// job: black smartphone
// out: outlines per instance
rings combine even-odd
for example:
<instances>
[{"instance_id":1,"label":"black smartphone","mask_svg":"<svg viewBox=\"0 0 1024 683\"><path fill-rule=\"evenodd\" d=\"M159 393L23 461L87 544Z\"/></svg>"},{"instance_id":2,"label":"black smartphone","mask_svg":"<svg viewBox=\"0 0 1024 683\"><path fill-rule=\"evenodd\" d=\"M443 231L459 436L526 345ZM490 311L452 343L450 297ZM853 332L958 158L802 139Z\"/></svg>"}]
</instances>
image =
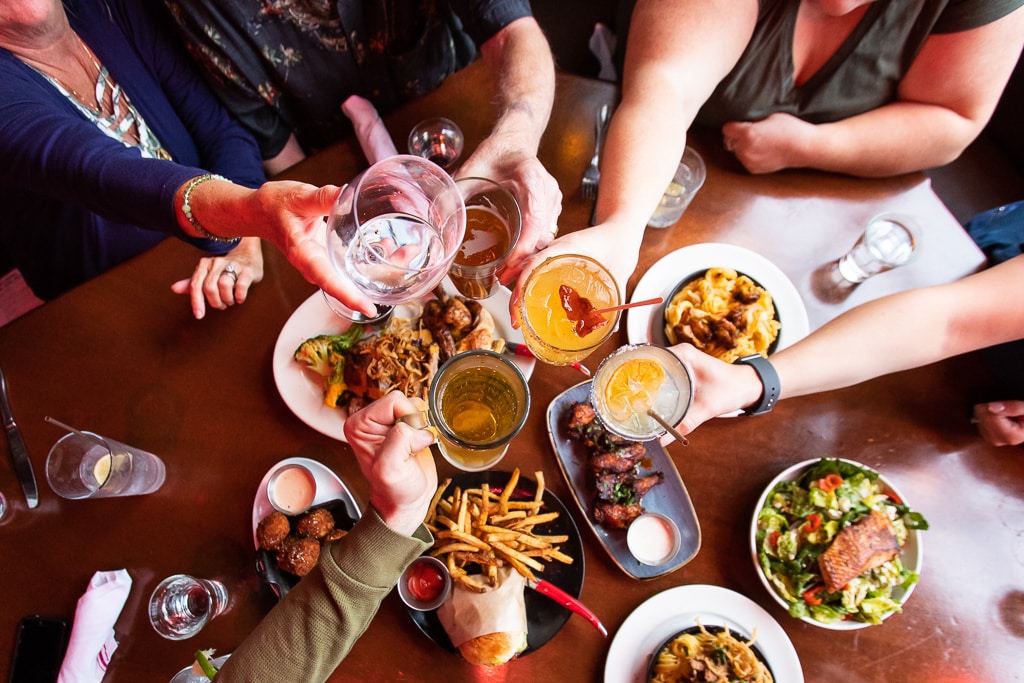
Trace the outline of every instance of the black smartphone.
<instances>
[{"instance_id":1,"label":"black smartphone","mask_svg":"<svg viewBox=\"0 0 1024 683\"><path fill-rule=\"evenodd\" d=\"M32 615L23 618L19 623L9 683L54 683L57 679L69 637L69 624L67 620L36 615Z\"/></svg>"}]
</instances>

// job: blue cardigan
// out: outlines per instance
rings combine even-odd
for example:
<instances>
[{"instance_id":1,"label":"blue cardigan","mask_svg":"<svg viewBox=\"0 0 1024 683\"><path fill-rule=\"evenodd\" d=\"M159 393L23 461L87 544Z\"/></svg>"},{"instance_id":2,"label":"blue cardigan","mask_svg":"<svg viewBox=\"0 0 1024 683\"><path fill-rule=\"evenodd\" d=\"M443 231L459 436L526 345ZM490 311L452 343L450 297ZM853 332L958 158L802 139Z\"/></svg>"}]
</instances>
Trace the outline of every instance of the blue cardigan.
<instances>
[{"instance_id":1,"label":"blue cardigan","mask_svg":"<svg viewBox=\"0 0 1024 683\"><path fill-rule=\"evenodd\" d=\"M205 85L177 38L159 3L142 0L64 0L70 23L123 89L174 161L144 159L137 149L112 140L37 72L0 47L0 207L0 255L20 270L31 288L41 299L51 298L174 235L212 253L225 253L226 245L189 237L177 226L173 202L176 190L190 178L209 170L243 185L256 188L266 180L254 138L229 116Z\"/></svg>"}]
</instances>

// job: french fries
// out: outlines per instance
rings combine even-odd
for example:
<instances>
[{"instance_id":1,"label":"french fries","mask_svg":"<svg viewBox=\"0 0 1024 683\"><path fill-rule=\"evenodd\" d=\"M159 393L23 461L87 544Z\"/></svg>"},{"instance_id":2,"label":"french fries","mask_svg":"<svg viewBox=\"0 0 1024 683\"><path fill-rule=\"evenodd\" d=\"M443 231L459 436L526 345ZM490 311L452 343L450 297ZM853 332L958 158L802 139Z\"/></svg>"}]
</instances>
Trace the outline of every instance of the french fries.
<instances>
[{"instance_id":1,"label":"french fries","mask_svg":"<svg viewBox=\"0 0 1024 683\"><path fill-rule=\"evenodd\" d=\"M480 488L461 490L457 487L448 497L442 497L452 480L448 479L441 482L433 498L425 523L436 538L430 554L444 561L453 579L472 591L481 592L496 584L498 567L510 565L529 580L536 580L535 572L543 572L548 560L572 565L574 559L561 551L557 544L568 541L567 535L544 535L534 533L534 528L557 519L559 512L543 512L544 474L536 471L537 492L530 500L511 500L521 474L517 467L504 487L499 490L484 484Z\"/></svg>"}]
</instances>

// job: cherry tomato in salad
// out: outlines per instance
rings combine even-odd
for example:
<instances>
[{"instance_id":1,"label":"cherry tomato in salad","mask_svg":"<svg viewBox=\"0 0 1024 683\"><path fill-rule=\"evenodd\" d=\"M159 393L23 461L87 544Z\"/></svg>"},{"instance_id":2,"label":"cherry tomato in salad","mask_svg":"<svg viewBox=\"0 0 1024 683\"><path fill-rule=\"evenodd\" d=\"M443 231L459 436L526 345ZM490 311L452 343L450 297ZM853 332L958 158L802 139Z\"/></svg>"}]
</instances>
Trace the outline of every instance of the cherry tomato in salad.
<instances>
[{"instance_id":1,"label":"cherry tomato in salad","mask_svg":"<svg viewBox=\"0 0 1024 683\"><path fill-rule=\"evenodd\" d=\"M768 542L769 546L773 551L777 552L778 548L778 540L781 534L778 530L773 530L768 537Z\"/></svg>"},{"instance_id":2,"label":"cherry tomato in salad","mask_svg":"<svg viewBox=\"0 0 1024 683\"><path fill-rule=\"evenodd\" d=\"M816 482L817 486L822 490L828 492L834 491L836 489L842 484L844 480L839 474L831 473Z\"/></svg>"},{"instance_id":3,"label":"cherry tomato in salad","mask_svg":"<svg viewBox=\"0 0 1024 683\"><path fill-rule=\"evenodd\" d=\"M812 513L807 516L804 526L806 532L811 533L821 528L822 524L822 516L818 513Z\"/></svg>"},{"instance_id":4,"label":"cherry tomato in salad","mask_svg":"<svg viewBox=\"0 0 1024 683\"><path fill-rule=\"evenodd\" d=\"M804 592L802 596L805 602L810 605L821 605L822 600L819 594L824 590L825 586L820 584Z\"/></svg>"}]
</instances>

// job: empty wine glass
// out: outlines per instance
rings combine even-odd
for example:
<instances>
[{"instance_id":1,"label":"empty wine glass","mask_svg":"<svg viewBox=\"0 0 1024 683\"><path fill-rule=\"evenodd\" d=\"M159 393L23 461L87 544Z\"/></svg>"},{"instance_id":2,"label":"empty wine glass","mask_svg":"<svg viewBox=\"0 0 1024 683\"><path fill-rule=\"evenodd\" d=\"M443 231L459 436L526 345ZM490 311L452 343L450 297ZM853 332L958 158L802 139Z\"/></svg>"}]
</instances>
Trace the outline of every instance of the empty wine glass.
<instances>
[{"instance_id":1,"label":"empty wine glass","mask_svg":"<svg viewBox=\"0 0 1024 683\"><path fill-rule=\"evenodd\" d=\"M392 306L414 300L426 294L443 279L456 255L465 233L466 213L461 193L452 178L433 162L411 155L396 155L377 162L343 190L328 219L327 230L327 250L336 274L353 285L378 305ZM332 297L326 299L337 314L351 320L360 320L360 315Z\"/></svg>"},{"instance_id":2,"label":"empty wine glass","mask_svg":"<svg viewBox=\"0 0 1024 683\"><path fill-rule=\"evenodd\" d=\"M228 599L226 588L220 581L197 578L179 573L164 579L156 588L152 594L149 603L149 615L150 623L161 636L173 640L187 639L199 632L208 621L223 612L227 605Z\"/></svg>"}]
</instances>

